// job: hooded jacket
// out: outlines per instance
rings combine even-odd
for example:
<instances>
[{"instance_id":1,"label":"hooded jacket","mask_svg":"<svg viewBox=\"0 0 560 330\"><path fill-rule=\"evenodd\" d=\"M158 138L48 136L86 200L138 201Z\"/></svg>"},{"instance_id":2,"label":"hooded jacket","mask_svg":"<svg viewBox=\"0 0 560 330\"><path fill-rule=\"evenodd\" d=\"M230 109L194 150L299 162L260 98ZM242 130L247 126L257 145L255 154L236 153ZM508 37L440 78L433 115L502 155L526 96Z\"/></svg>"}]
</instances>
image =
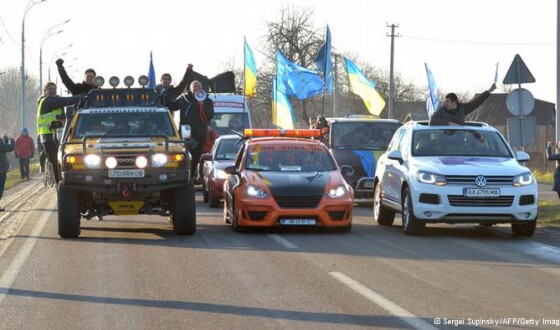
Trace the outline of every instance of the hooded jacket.
<instances>
[{"instance_id":1,"label":"hooded jacket","mask_svg":"<svg viewBox=\"0 0 560 330\"><path fill-rule=\"evenodd\" d=\"M449 122L453 122L462 125L465 123L465 117L476 109L486 101L486 99L490 96L490 92L485 91L470 101L465 103L457 103L457 107L452 110L446 110L444 106L440 106L437 111L433 113L432 117L430 119L430 125L449 125Z\"/></svg>"}]
</instances>

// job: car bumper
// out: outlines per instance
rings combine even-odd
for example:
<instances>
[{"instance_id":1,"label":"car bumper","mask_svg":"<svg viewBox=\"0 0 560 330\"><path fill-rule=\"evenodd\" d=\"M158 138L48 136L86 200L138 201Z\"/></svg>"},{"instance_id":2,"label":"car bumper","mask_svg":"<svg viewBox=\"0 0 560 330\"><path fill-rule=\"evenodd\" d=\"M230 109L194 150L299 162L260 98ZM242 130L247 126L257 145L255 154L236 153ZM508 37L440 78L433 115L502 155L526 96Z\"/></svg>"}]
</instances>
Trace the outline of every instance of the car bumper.
<instances>
[{"instance_id":1,"label":"car bumper","mask_svg":"<svg viewBox=\"0 0 560 330\"><path fill-rule=\"evenodd\" d=\"M487 198L468 198L463 196L463 186L445 186L437 187L432 185L418 184L411 189L413 201L413 209L415 217L428 223L433 222L458 223L507 223L521 221L531 221L536 219L538 214L538 191L536 185L521 187L506 186L488 187L489 188L500 188L500 196Z\"/></svg>"},{"instance_id":2,"label":"car bumper","mask_svg":"<svg viewBox=\"0 0 560 330\"><path fill-rule=\"evenodd\" d=\"M240 199L236 204L236 209L239 226L264 227L283 227L291 225L282 224L282 220L289 220L300 219L315 220L315 224L310 226L321 227L343 227L351 225L352 221L353 200L349 198L337 199L332 199L322 198L318 205L313 208L300 208L296 209L288 208L280 208L273 198L261 199L248 199Z\"/></svg>"}]
</instances>

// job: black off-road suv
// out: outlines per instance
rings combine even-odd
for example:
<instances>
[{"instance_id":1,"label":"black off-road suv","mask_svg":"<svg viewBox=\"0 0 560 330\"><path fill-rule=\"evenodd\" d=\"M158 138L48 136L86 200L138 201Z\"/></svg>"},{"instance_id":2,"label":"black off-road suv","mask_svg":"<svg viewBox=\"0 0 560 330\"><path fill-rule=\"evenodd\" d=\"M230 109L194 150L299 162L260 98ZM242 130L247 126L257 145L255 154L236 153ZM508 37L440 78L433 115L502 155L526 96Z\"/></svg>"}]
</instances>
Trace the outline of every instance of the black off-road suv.
<instances>
[{"instance_id":1,"label":"black off-road suv","mask_svg":"<svg viewBox=\"0 0 560 330\"><path fill-rule=\"evenodd\" d=\"M113 215L157 214L171 218L174 230L178 235L190 235L196 231L195 191L190 172L191 157L188 151L188 143L182 138L190 135L188 126L180 127L180 135L169 111L160 102L157 94L150 88L127 88L95 89L89 92L84 108L80 109L67 121L59 150L58 160L62 178L58 186L58 232L62 238L72 238L80 236L80 219ZM131 77L124 81L129 87Z\"/></svg>"}]
</instances>

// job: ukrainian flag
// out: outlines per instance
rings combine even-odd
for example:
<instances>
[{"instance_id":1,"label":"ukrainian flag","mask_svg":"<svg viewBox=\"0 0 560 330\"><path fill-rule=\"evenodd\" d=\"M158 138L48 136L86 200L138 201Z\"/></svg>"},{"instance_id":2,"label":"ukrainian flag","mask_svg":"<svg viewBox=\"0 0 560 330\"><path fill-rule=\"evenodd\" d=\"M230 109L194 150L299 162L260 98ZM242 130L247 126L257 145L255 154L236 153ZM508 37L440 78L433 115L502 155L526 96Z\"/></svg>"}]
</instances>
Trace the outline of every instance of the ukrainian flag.
<instances>
[{"instance_id":1,"label":"ukrainian flag","mask_svg":"<svg viewBox=\"0 0 560 330\"><path fill-rule=\"evenodd\" d=\"M277 89L277 80L275 76L272 81L272 120L273 124L276 128L291 129L295 128L294 119L295 118L292 105L285 93Z\"/></svg>"},{"instance_id":2,"label":"ukrainian flag","mask_svg":"<svg viewBox=\"0 0 560 330\"><path fill-rule=\"evenodd\" d=\"M385 106L385 102L382 97L375 88L375 83L371 82L358 68L351 60L345 57L344 59L352 92L362 98L368 111L372 114L378 116Z\"/></svg>"},{"instance_id":3,"label":"ukrainian flag","mask_svg":"<svg viewBox=\"0 0 560 330\"><path fill-rule=\"evenodd\" d=\"M245 74L244 76L245 82L245 96L252 97L256 95L257 71L253 53L251 49L246 41L244 41L245 66L244 70Z\"/></svg>"}]
</instances>

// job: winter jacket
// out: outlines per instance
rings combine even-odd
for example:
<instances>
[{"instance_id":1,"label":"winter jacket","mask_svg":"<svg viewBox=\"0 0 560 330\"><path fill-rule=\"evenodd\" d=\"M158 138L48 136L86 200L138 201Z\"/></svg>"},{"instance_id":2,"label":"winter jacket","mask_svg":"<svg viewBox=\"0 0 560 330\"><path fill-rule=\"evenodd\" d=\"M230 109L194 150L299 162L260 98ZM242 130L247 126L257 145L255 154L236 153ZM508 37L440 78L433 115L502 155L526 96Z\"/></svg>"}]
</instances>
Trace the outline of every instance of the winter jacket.
<instances>
[{"instance_id":1,"label":"winter jacket","mask_svg":"<svg viewBox=\"0 0 560 330\"><path fill-rule=\"evenodd\" d=\"M156 92L160 95L162 104L166 106L170 110L174 111L180 109L180 103L174 102L183 92L191 80L192 68L187 68L187 69L179 85L175 86L172 85L166 88L161 85L156 85Z\"/></svg>"},{"instance_id":2,"label":"winter jacket","mask_svg":"<svg viewBox=\"0 0 560 330\"><path fill-rule=\"evenodd\" d=\"M183 125L187 124L191 126L191 136L199 143L205 144L208 134L207 125L214 117L214 108L212 99L206 98L203 102L202 110L197 102L191 92L185 94L173 101L172 107L169 108L170 110L178 107L180 110L180 124Z\"/></svg>"},{"instance_id":3,"label":"winter jacket","mask_svg":"<svg viewBox=\"0 0 560 330\"><path fill-rule=\"evenodd\" d=\"M20 135L15 141L15 148L14 153L16 157L24 159L29 158L32 156L35 150L35 145L33 139L28 135Z\"/></svg>"},{"instance_id":4,"label":"winter jacket","mask_svg":"<svg viewBox=\"0 0 560 330\"><path fill-rule=\"evenodd\" d=\"M446 110L443 106L439 107L437 111L433 113L433 114L430 120L430 125L449 125L449 122L453 122L462 126L465 122L465 117L476 109L483 104L486 99L490 96L490 92L485 91L473 99L473 100L466 103L458 103L456 108L452 110Z\"/></svg>"},{"instance_id":5,"label":"winter jacket","mask_svg":"<svg viewBox=\"0 0 560 330\"><path fill-rule=\"evenodd\" d=\"M548 160L555 160L556 162L556 166L557 166L554 172L554 180L553 191L560 191L560 153L553 154L553 147L552 145L548 145L546 149L546 153Z\"/></svg>"},{"instance_id":6,"label":"winter jacket","mask_svg":"<svg viewBox=\"0 0 560 330\"><path fill-rule=\"evenodd\" d=\"M3 140L0 139L0 173L7 173L9 169L9 159L8 161L7 153L13 151L15 147L15 140L10 138L11 139Z\"/></svg>"}]
</instances>

